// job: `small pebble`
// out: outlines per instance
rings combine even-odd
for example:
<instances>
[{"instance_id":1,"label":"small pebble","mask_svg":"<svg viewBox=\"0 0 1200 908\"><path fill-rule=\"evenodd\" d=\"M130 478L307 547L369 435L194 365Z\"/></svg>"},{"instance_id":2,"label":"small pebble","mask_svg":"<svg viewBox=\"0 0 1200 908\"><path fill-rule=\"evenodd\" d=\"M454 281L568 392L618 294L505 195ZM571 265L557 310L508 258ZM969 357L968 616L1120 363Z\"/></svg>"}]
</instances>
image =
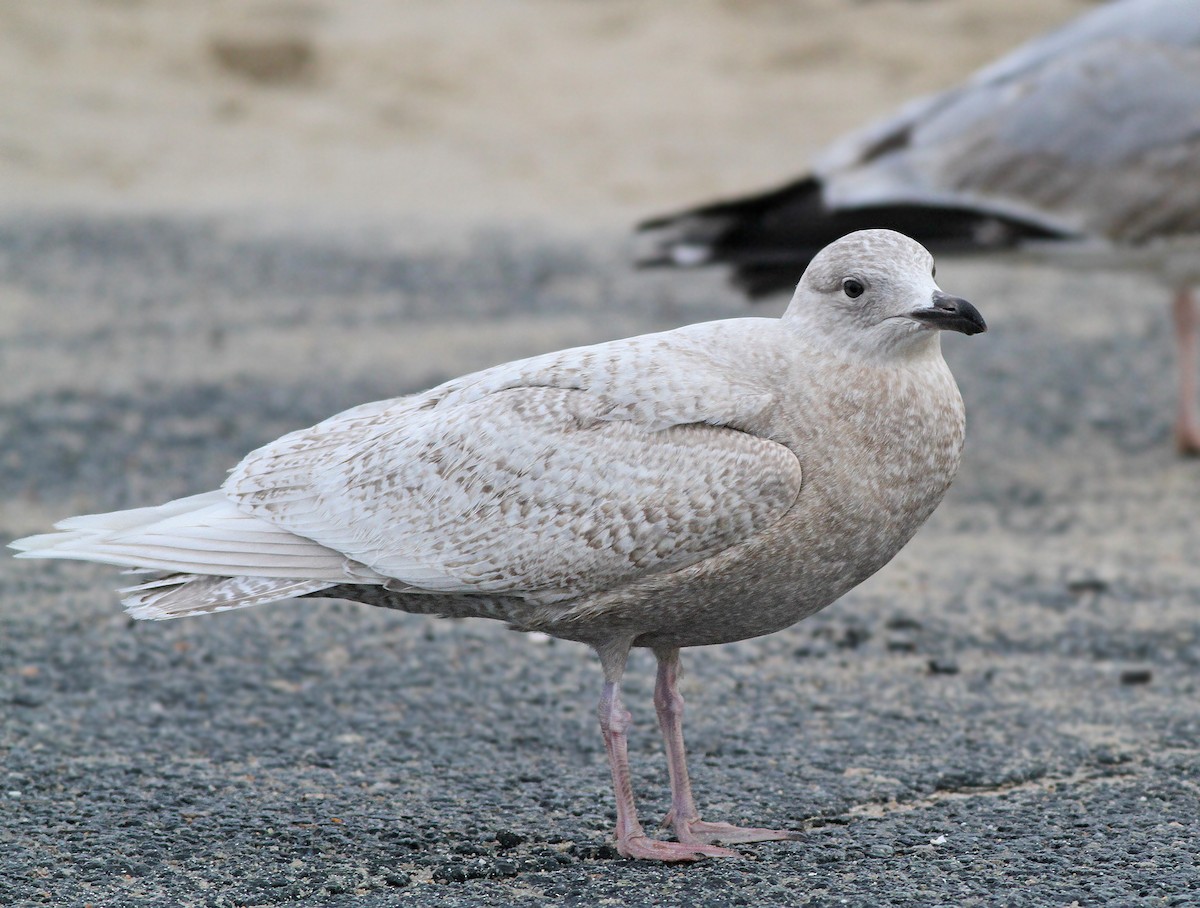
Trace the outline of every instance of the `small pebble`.
<instances>
[{"instance_id":1,"label":"small pebble","mask_svg":"<svg viewBox=\"0 0 1200 908\"><path fill-rule=\"evenodd\" d=\"M505 849L509 849L517 847L525 841L524 837L510 830L500 830L495 834L495 839L501 848Z\"/></svg>"},{"instance_id":2,"label":"small pebble","mask_svg":"<svg viewBox=\"0 0 1200 908\"><path fill-rule=\"evenodd\" d=\"M1066 585L1068 591L1074 595L1095 594L1100 594L1106 592L1109 588L1108 582L1102 579L1095 577L1084 577L1068 581Z\"/></svg>"}]
</instances>

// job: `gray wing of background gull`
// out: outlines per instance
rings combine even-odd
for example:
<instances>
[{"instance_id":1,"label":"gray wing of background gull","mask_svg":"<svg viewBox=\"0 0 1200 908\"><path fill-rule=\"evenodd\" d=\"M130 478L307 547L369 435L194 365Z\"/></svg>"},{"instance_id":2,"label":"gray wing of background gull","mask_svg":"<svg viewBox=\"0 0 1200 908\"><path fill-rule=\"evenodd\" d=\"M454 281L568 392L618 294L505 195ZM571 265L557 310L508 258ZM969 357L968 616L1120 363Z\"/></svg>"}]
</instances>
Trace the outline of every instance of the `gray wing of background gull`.
<instances>
[{"instance_id":1,"label":"gray wing of background gull","mask_svg":"<svg viewBox=\"0 0 1200 908\"><path fill-rule=\"evenodd\" d=\"M1024 221L1063 236L1104 238L1118 244L1136 245L1182 234L1200 235L1200 9L1176 1L1148 5L1165 8L1159 17L1139 18L1118 34L1060 48L1074 30L1039 43L984 71L961 89L920 104L915 112L837 143L817 162L815 170L826 185L825 201L834 208L910 202L975 208ZM1106 19L1121 23L1140 3L1102 10Z\"/></svg>"},{"instance_id":2,"label":"gray wing of background gull","mask_svg":"<svg viewBox=\"0 0 1200 908\"><path fill-rule=\"evenodd\" d=\"M1200 11L1189 0L1126 0L1099 9L1017 49L954 89L913 101L895 114L839 139L817 157L810 173L800 180L767 193L706 206L644 223L646 264L732 263L736 281L752 295L791 289L808 259L832 237L867 224L905 230L936 253L1004 249L1040 241L1137 245L1183 237L1200 246Z\"/></svg>"},{"instance_id":3,"label":"gray wing of background gull","mask_svg":"<svg viewBox=\"0 0 1200 908\"><path fill-rule=\"evenodd\" d=\"M1123 0L1103 6L1017 49L951 90L919 99L828 146L804 178L765 193L707 205L642 223L642 265L729 264L736 284L753 297L790 289L812 255L834 236L865 227L892 227L916 238L937 254L1028 251L1080 264L1146 268L1178 292L1175 309L1181 347L1181 387L1177 434L1182 450L1200 453L1200 423L1195 414L1195 315L1187 288L1200 280L1200 6L1190 0Z\"/></svg>"}]
</instances>

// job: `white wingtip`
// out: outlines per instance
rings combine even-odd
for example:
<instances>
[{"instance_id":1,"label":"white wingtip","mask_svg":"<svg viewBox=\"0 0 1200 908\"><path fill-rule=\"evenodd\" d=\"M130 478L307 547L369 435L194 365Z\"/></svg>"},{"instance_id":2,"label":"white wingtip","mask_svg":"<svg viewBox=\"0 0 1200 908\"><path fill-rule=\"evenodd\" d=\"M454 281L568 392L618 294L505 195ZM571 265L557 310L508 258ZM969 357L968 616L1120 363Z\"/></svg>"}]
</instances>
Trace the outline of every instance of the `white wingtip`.
<instances>
[{"instance_id":1,"label":"white wingtip","mask_svg":"<svg viewBox=\"0 0 1200 908\"><path fill-rule=\"evenodd\" d=\"M9 545L23 558L51 558L99 562L137 570L231 577L240 576L271 577L280 580L379 580L364 566L351 567L345 555L240 510L219 491L177 500L159 506L68 518L55 525L62 531L16 539Z\"/></svg>"},{"instance_id":2,"label":"white wingtip","mask_svg":"<svg viewBox=\"0 0 1200 908\"><path fill-rule=\"evenodd\" d=\"M12 557L19 558L28 558L51 557L50 553L66 534L58 533L44 533L12 540L7 547L14 550L18 553Z\"/></svg>"},{"instance_id":3,"label":"white wingtip","mask_svg":"<svg viewBox=\"0 0 1200 908\"><path fill-rule=\"evenodd\" d=\"M682 267L696 267L712 262L712 250L710 246L702 244L692 244L680 242L672 245L670 249L670 256L675 265Z\"/></svg>"}]
</instances>

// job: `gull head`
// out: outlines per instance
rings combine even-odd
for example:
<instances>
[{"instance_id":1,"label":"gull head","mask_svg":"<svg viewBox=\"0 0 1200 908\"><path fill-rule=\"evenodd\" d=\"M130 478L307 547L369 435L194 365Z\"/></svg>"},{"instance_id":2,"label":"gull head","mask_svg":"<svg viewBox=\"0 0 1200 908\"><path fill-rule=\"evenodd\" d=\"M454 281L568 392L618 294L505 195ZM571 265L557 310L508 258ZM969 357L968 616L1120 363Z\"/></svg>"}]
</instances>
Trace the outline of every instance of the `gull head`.
<instances>
[{"instance_id":1,"label":"gull head","mask_svg":"<svg viewBox=\"0 0 1200 908\"><path fill-rule=\"evenodd\" d=\"M881 228L854 232L825 247L808 265L784 317L785 323L802 333L807 341L850 354L887 357L910 354L924 350L938 350L940 331L948 330L970 335L986 331L986 324L977 309L966 300L947 294L936 284L933 258L923 246L903 234Z\"/></svg>"}]
</instances>

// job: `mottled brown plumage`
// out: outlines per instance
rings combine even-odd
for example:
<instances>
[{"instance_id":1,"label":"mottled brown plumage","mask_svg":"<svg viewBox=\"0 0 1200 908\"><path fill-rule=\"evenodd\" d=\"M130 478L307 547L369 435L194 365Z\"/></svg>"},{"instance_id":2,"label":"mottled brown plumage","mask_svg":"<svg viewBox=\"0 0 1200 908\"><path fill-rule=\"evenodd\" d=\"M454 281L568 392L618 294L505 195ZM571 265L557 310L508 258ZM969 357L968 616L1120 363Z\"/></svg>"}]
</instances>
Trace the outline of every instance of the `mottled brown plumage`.
<instances>
[{"instance_id":1,"label":"mottled brown plumage","mask_svg":"<svg viewBox=\"0 0 1200 908\"><path fill-rule=\"evenodd\" d=\"M984 324L970 304L941 293L932 277L932 258L919 244L891 231L864 231L835 242L811 263L784 318L719 321L541 356L484 370L409 397L363 405L254 451L234 469L222 490L154 508L64 520L61 533L17 541L25 556L79 558L169 572L127 592L126 605L137 618L164 618L242 607L296 595L334 596L416 612L493 618L594 646L607 675L600 715L618 800L618 848L629 856L679 861L731 853L710 843L785 838L788 833L702 822L688 786L676 678L680 647L735 641L780 630L824 607L891 560L936 507L957 469L965 431L962 399L940 353L939 328L978 333ZM624 744L628 719L617 686L631 646L652 647L661 662L656 700L672 774L674 843L647 838L634 811Z\"/></svg>"}]
</instances>

